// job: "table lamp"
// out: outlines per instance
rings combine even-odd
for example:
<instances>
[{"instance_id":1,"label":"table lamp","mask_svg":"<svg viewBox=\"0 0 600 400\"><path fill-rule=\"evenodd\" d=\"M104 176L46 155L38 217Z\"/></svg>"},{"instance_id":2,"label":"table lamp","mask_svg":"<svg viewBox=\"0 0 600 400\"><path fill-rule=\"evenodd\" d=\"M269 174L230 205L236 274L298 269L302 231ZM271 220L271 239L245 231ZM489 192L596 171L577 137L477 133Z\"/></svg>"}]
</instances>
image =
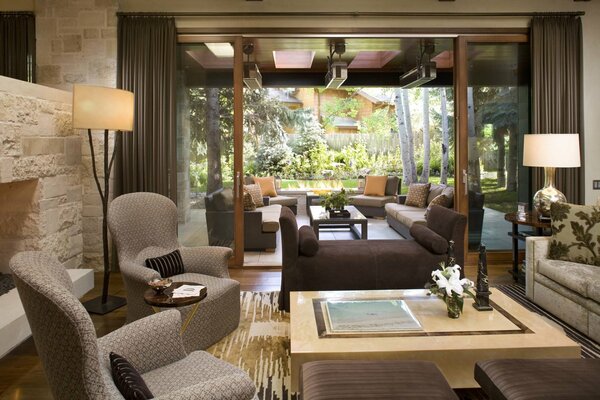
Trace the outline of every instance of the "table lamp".
<instances>
[{"instance_id":1,"label":"table lamp","mask_svg":"<svg viewBox=\"0 0 600 400\"><path fill-rule=\"evenodd\" d=\"M545 172L545 183L543 188L536 192L533 199L533 204L538 214L539 219L544 220L550 220L550 207L553 202L566 202L566 196L554 187L555 172L555 168L581 167L579 141L579 134L528 134L524 135L523 165L533 167L543 167Z\"/></svg>"},{"instance_id":2,"label":"table lamp","mask_svg":"<svg viewBox=\"0 0 600 400\"><path fill-rule=\"evenodd\" d=\"M109 180L115 154L113 149L109 162L109 130L120 131L132 131L134 116L134 96L132 92L111 88L94 86L74 85L73 90L73 128L78 129L87 129L92 161L93 174L102 203L103 218L102 231L104 269L102 296L83 303L86 309L91 313L103 315L127 304L124 298L108 295L110 272L107 219L109 192ZM92 134L92 129L99 130L104 130L104 188L103 190L97 173L95 155Z\"/></svg>"}]
</instances>

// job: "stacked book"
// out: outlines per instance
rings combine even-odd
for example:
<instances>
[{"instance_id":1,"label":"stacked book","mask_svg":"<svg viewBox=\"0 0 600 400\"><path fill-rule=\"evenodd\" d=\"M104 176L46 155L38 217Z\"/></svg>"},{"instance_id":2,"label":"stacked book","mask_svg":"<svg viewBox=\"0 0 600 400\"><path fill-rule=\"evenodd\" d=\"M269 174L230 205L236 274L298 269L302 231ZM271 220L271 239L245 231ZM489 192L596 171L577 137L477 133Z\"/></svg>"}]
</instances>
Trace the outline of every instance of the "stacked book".
<instances>
[{"instance_id":1,"label":"stacked book","mask_svg":"<svg viewBox=\"0 0 600 400\"><path fill-rule=\"evenodd\" d=\"M202 297L206 296L206 286L200 285L189 285L185 284L173 290L172 294L172 298L177 298L198 297Z\"/></svg>"}]
</instances>

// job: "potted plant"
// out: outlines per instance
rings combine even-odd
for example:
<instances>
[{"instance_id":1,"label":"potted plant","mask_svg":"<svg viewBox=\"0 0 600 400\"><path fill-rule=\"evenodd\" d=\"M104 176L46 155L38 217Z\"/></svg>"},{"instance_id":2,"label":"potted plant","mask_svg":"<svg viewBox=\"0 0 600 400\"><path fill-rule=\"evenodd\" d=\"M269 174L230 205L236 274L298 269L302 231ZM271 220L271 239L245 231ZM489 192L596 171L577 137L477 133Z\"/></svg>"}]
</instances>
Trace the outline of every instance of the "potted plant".
<instances>
[{"instance_id":1,"label":"potted plant","mask_svg":"<svg viewBox=\"0 0 600 400\"><path fill-rule=\"evenodd\" d=\"M438 296L442 298L446 304L447 308L448 317L458 319L463 310L464 298L465 295L475 298L474 294L470 291L474 286L473 282L466 278L460 279L460 266L456 265L445 267L443 263L439 265L442 268L432 272L432 278L434 282L430 287L430 293Z\"/></svg>"},{"instance_id":2,"label":"potted plant","mask_svg":"<svg viewBox=\"0 0 600 400\"><path fill-rule=\"evenodd\" d=\"M348 205L349 201L347 194L343 187L339 192L332 192L326 195L325 196L322 205L325 209L329 211L331 217L349 217L349 212L343 208Z\"/></svg>"}]
</instances>

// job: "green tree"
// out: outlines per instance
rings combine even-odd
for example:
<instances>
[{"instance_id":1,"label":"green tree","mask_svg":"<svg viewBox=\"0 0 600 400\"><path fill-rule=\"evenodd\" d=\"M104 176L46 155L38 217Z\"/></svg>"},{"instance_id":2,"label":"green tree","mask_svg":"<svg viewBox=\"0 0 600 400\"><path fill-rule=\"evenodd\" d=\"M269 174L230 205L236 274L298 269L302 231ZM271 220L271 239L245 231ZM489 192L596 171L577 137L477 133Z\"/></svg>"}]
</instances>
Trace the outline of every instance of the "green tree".
<instances>
[{"instance_id":1,"label":"green tree","mask_svg":"<svg viewBox=\"0 0 600 400\"><path fill-rule=\"evenodd\" d=\"M337 117L346 117L355 119L357 117L360 105L359 100L353 96L357 89L345 89L346 93L346 97L337 97L322 104L322 117L324 126L331 128L333 127L334 119Z\"/></svg>"}]
</instances>

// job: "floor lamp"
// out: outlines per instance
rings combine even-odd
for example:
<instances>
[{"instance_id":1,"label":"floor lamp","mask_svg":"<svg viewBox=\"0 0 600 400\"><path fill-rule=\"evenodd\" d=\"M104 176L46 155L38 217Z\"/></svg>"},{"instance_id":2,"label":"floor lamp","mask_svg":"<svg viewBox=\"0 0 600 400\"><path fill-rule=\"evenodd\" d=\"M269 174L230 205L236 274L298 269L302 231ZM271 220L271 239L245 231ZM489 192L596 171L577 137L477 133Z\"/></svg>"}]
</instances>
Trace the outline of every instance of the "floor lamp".
<instances>
[{"instance_id":1,"label":"floor lamp","mask_svg":"<svg viewBox=\"0 0 600 400\"><path fill-rule=\"evenodd\" d=\"M554 186L555 176L555 168L581 167L579 141L579 135L570 133L568 134L528 134L524 135L523 159L523 165L533 167L543 167L545 174L545 183L543 188L536 192L533 199L534 207L540 220L550 220L550 208L552 203L557 202L567 202L565 195Z\"/></svg>"},{"instance_id":2,"label":"floor lamp","mask_svg":"<svg viewBox=\"0 0 600 400\"><path fill-rule=\"evenodd\" d=\"M134 97L132 92L111 88L92 86L74 85L73 92L73 128L78 129L87 129L90 148L93 174L102 204L103 217L102 226L103 259L104 265L102 295L96 298L83 303L86 309L91 313L103 315L125 305L127 300L120 297L108 295L110 272L107 218L109 195L109 181L115 153L114 149L109 161L109 130L120 131L133 131ZM104 148L103 153L104 169L104 190L102 186L97 171L94 147L93 143L92 130L104 130Z\"/></svg>"}]
</instances>

